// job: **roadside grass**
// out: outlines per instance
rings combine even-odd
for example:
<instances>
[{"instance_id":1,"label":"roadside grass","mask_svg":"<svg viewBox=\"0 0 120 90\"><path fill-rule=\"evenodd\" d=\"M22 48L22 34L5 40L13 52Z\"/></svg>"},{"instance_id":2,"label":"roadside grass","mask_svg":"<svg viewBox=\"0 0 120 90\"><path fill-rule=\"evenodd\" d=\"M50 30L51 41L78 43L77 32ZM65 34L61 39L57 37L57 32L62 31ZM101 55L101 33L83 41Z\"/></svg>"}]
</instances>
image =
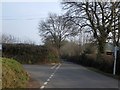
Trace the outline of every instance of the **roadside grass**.
<instances>
[{"instance_id":1,"label":"roadside grass","mask_svg":"<svg viewBox=\"0 0 120 90\"><path fill-rule=\"evenodd\" d=\"M14 59L2 58L2 88L26 88L26 86L28 82L29 78L27 74L24 70L24 69L20 63L19 63L15 60Z\"/></svg>"},{"instance_id":2,"label":"roadside grass","mask_svg":"<svg viewBox=\"0 0 120 90\"><path fill-rule=\"evenodd\" d=\"M120 80L120 75L115 75L108 73L106 73L100 70L96 69L92 67L86 67L87 69L93 71L104 75L107 76L111 77L115 79Z\"/></svg>"}]
</instances>

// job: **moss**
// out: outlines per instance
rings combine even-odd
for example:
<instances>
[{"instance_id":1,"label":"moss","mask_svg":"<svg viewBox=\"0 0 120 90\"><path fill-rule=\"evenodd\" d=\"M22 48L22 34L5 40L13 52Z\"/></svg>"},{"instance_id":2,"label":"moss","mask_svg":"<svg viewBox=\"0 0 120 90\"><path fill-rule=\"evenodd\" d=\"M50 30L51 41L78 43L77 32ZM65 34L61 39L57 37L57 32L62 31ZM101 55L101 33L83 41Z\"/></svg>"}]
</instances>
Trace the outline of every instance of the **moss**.
<instances>
[{"instance_id":1,"label":"moss","mask_svg":"<svg viewBox=\"0 0 120 90\"><path fill-rule=\"evenodd\" d=\"M24 69L20 63L19 63L15 60L14 59L2 58L2 71L3 69L2 74L2 87L5 88L22 88L26 87L26 85L28 81L28 79L29 79L27 74L24 70Z\"/></svg>"}]
</instances>

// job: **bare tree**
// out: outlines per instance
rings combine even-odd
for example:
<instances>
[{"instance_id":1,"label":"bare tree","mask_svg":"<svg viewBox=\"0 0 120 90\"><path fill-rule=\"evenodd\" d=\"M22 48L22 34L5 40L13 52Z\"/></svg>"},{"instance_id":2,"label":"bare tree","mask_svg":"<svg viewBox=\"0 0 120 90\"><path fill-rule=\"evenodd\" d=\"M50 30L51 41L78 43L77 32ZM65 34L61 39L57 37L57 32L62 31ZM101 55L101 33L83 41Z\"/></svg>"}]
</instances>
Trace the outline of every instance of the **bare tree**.
<instances>
[{"instance_id":1,"label":"bare tree","mask_svg":"<svg viewBox=\"0 0 120 90\"><path fill-rule=\"evenodd\" d=\"M113 12L113 18L115 19L113 20L113 27L112 27L112 39L113 39L114 46L119 46L120 43L120 4L119 4L119 8L116 9L114 8L114 12ZM114 7L115 7L115 6Z\"/></svg>"},{"instance_id":2,"label":"bare tree","mask_svg":"<svg viewBox=\"0 0 120 90\"><path fill-rule=\"evenodd\" d=\"M15 43L17 40L17 38L13 37L15 36L4 34L2 34L2 43Z\"/></svg>"},{"instance_id":3,"label":"bare tree","mask_svg":"<svg viewBox=\"0 0 120 90\"><path fill-rule=\"evenodd\" d=\"M113 25L113 23L115 20L115 18L113 18L118 16L116 15L120 16L119 15L120 10L116 10L120 8L119 7L120 3L118 2L62 2L63 6L63 9L67 10L66 15L68 19L69 20L70 20L81 27L81 31L82 30L92 31L93 33L94 38L97 40L99 48L98 46L98 48L100 53L104 52L104 49L105 43L109 34L109 33L113 31L113 27L116 27L116 24Z\"/></svg>"},{"instance_id":4,"label":"bare tree","mask_svg":"<svg viewBox=\"0 0 120 90\"><path fill-rule=\"evenodd\" d=\"M29 39L27 39L22 41L21 42L21 43L26 44L35 45L35 42Z\"/></svg>"},{"instance_id":5,"label":"bare tree","mask_svg":"<svg viewBox=\"0 0 120 90\"><path fill-rule=\"evenodd\" d=\"M76 29L78 29L76 25L75 26L73 22L69 22L65 20L64 20L63 16L59 16L55 14L49 14L48 20L47 18L45 21L41 21L39 25L39 32L40 36L41 36L45 39L43 40L48 39L46 40L50 39L48 40L53 42L52 43L58 50L59 52L61 45L62 47L62 41L66 39L66 37L70 36L70 35L74 36L72 35L76 35L78 30Z\"/></svg>"}]
</instances>

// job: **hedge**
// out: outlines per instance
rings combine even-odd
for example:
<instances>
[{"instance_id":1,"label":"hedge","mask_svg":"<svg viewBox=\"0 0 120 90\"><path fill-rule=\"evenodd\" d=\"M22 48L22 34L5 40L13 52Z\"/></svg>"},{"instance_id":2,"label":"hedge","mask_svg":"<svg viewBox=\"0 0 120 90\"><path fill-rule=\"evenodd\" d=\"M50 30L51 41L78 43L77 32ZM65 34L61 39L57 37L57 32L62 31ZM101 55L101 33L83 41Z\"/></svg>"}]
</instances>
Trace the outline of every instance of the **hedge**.
<instances>
[{"instance_id":1,"label":"hedge","mask_svg":"<svg viewBox=\"0 0 120 90\"><path fill-rule=\"evenodd\" d=\"M21 63L27 64L42 63L46 63L52 61L50 62L55 62L58 60L58 56L57 53L52 53L56 51L55 50L48 48L44 46L35 45L25 44L3 44L2 55L2 57L13 58L20 62ZM52 57L49 56L52 55Z\"/></svg>"}]
</instances>

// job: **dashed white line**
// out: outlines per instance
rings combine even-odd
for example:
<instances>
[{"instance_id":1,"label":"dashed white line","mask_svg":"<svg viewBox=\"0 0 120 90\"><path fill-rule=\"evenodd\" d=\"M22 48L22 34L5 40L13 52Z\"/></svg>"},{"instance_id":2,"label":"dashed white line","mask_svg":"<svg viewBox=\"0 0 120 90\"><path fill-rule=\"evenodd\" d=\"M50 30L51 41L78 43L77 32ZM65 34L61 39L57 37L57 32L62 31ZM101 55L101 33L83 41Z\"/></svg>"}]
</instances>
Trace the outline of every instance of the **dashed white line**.
<instances>
[{"instance_id":1,"label":"dashed white line","mask_svg":"<svg viewBox=\"0 0 120 90\"><path fill-rule=\"evenodd\" d=\"M47 85L48 82L45 82L44 85Z\"/></svg>"},{"instance_id":2,"label":"dashed white line","mask_svg":"<svg viewBox=\"0 0 120 90\"><path fill-rule=\"evenodd\" d=\"M40 89L46 88L45 87L45 86L41 86Z\"/></svg>"},{"instance_id":3,"label":"dashed white line","mask_svg":"<svg viewBox=\"0 0 120 90\"><path fill-rule=\"evenodd\" d=\"M50 76L53 77L53 74Z\"/></svg>"},{"instance_id":4,"label":"dashed white line","mask_svg":"<svg viewBox=\"0 0 120 90\"><path fill-rule=\"evenodd\" d=\"M55 68L54 72L50 75L50 77L47 79L47 81L44 83L44 85L40 87L40 89L44 89L46 85L48 84L49 81L50 81L50 79L54 76L55 72L60 68L61 64L59 64L59 65L57 64L50 68L53 69ZM58 66L57 65L58 65ZM57 66L57 67L56 66ZM56 67L56 68L55 67Z\"/></svg>"},{"instance_id":5,"label":"dashed white line","mask_svg":"<svg viewBox=\"0 0 120 90\"><path fill-rule=\"evenodd\" d=\"M50 75L54 75L54 71L53 73Z\"/></svg>"},{"instance_id":6,"label":"dashed white line","mask_svg":"<svg viewBox=\"0 0 120 90\"><path fill-rule=\"evenodd\" d=\"M60 63L59 66L55 69L59 69L61 65Z\"/></svg>"},{"instance_id":7,"label":"dashed white line","mask_svg":"<svg viewBox=\"0 0 120 90\"><path fill-rule=\"evenodd\" d=\"M52 77L53 76L48 77L51 79Z\"/></svg>"},{"instance_id":8,"label":"dashed white line","mask_svg":"<svg viewBox=\"0 0 120 90\"><path fill-rule=\"evenodd\" d=\"M47 82L51 81L49 80L51 79L47 79Z\"/></svg>"},{"instance_id":9,"label":"dashed white line","mask_svg":"<svg viewBox=\"0 0 120 90\"><path fill-rule=\"evenodd\" d=\"M53 69L57 66L57 64L53 66L50 68Z\"/></svg>"}]
</instances>

